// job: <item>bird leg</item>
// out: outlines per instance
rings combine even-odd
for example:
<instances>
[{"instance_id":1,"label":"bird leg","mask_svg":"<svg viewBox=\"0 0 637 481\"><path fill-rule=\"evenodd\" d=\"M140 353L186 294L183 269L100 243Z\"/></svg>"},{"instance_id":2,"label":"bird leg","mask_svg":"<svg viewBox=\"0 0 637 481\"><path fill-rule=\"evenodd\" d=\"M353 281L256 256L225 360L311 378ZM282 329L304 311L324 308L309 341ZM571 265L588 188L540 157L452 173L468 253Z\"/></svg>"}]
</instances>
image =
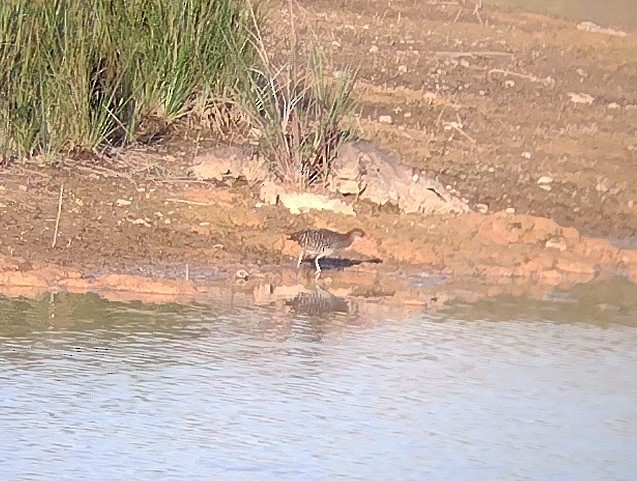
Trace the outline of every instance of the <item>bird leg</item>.
<instances>
[{"instance_id":1,"label":"bird leg","mask_svg":"<svg viewBox=\"0 0 637 481\"><path fill-rule=\"evenodd\" d=\"M297 265L297 269L300 267L304 257L305 253L305 249L302 249L299 255Z\"/></svg>"},{"instance_id":2,"label":"bird leg","mask_svg":"<svg viewBox=\"0 0 637 481\"><path fill-rule=\"evenodd\" d=\"M316 279L320 278L321 270L319 262L319 261L323 256L324 258L324 254L320 254L315 257L316 274Z\"/></svg>"}]
</instances>

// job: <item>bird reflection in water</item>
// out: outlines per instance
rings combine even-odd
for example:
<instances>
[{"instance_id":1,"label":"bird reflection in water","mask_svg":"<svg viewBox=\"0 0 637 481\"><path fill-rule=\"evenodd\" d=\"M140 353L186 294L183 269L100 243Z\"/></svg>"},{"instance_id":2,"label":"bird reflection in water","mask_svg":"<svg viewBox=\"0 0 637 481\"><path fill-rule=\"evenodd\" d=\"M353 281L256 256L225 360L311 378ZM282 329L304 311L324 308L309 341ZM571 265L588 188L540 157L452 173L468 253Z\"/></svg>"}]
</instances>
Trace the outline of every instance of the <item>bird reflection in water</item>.
<instances>
[{"instance_id":1,"label":"bird reflection in water","mask_svg":"<svg viewBox=\"0 0 637 481\"><path fill-rule=\"evenodd\" d=\"M295 314L312 317L321 317L329 314L333 314L337 313L346 315L350 313L350 307L348 301L344 298L333 295L328 291L317 287L316 289L308 292L300 292L292 299L286 302Z\"/></svg>"}]
</instances>

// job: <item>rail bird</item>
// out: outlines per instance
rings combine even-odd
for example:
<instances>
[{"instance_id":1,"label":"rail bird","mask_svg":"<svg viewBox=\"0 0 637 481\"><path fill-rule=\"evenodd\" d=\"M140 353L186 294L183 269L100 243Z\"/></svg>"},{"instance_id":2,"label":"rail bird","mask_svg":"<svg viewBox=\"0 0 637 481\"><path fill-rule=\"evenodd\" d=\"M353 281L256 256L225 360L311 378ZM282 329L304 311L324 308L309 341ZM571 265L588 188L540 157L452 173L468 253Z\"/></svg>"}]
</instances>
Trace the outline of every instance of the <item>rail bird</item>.
<instances>
[{"instance_id":1,"label":"rail bird","mask_svg":"<svg viewBox=\"0 0 637 481\"><path fill-rule=\"evenodd\" d=\"M303 230L290 234L288 238L298 243L301 248L297 264L298 270L306 255L315 256L316 278L320 278L321 270L319 260L332 254L337 250L346 248L350 246L356 238L363 238L367 236L363 230L356 228L346 233L342 233L326 229L309 229Z\"/></svg>"}]
</instances>

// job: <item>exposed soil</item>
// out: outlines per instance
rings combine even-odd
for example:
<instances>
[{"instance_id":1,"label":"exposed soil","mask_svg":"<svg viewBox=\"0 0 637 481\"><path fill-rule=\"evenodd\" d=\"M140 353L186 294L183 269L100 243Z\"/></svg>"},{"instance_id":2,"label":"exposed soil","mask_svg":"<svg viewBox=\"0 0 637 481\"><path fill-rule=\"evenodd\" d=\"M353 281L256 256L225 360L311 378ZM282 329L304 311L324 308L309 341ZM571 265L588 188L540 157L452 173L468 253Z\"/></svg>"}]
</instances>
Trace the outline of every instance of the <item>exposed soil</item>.
<instances>
[{"instance_id":1,"label":"exposed soil","mask_svg":"<svg viewBox=\"0 0 637 481\"><path fill-rule=\"evenodd\" d=\"M71 290L112 289L129 278L107 278L103 285L92 279L101 274L125 273L157 278L181 278L185 267L211 269L220 278L232 278L239 266L262 276L290 277L294 272L295 246L284 238L286 233L302 227L364 228L372 240L354 245L347 261L334 263L334 277L344 270L371 279L377 271L397 276L426 272L556 286L620 273L637 282L637 250L618 248L600 238L622 239L631 244L637 234L637 36L621 38L579 31L573 23L543 16L489 9L480 13L490 26L481 26L468 8L454 23L458 7L447 2L346 0L306 0L304 17L337 65L360 64L360 81L356 91L360 114L351 119L359 134L400 155L405 163L432 173L476 210L488 211L449 218L405 215L359 203L356 218L323 213L295 216L278 207L258 206L258 194L247 186L192 182L186 174L196 148L190 132L179 142L152 149L131 149L107 161L62 162L56 167L41 167L32 163L0 169L0 284L11 286L22 284L49 285ZM61 184L64 191L56 246L52 247ZM286 29L287 15L274 18L273 37ZM591 95L592 103L573 103L571 93ZM379 116L391 116L391 123L379 122ZM41 271L51 264L58 266L52 271Z\"/></svg>"}]
</instances>

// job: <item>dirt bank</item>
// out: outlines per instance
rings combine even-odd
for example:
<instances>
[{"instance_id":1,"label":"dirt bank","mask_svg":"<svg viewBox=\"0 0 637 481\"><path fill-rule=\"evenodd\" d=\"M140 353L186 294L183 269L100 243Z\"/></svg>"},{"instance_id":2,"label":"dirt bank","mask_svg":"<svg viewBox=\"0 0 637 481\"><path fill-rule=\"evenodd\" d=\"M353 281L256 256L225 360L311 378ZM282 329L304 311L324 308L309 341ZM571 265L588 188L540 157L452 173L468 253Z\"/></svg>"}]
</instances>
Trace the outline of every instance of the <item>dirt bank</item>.
<instances>
[{"instance_id":1,"label":"dirt bank","mask_svg":"<svg viewBox=\"0 0 637 481\"><path fill-rule=\"evenodd\" d=\"M295 245L285 241L285 233L302 227L365 228L371 240L355 245L346 261L334 262L324 277L332 289L353 283L384 288L407 275L406 290L424 276L471 277L476 285L540 286L538 291L619 274L637 282L637 250L617 248L600 237L631 238L637 236L637 140L637 41L634 36L616 38L577 30L575 24L536 15L482 11L490 26L481 26L471 14L458 17L441 3L410 0L386 2L319 0L303 2L307 16L337 64L361 63L361 81L356 91L361 113L353 119L361 135L398 154L408 164L435 173L448 189L467 200L472 208L488 214L470 213L458 217L401 215L360 202L355 204L356 218L325 213L293 215L278 207L260 206L257 191L240 184L231 186L194 182L185 175L194 154L194 134L152 150L129 150L109 160L63 163L55 169L29 163L0 170L0 283L5 294L12 294L19 285L62 290L163 293L174 299L193 300L216 281L234 283L234 271L243 267L261 282L286 286L294 276ZM56 245L52 247L61 184L64 192ZM283 30L286 16L282 14L271 35ZM183 278L187 263L192 276L187 283ZM422 302L438 294L428 291ZM115 273L140 277L114 277Z\"/></svg>"},{"instance_id":2,"label":"dirt bank","mask_svg":"<svg viewBox=\"0 0 637 481\"><path fill-rule=\"evenodd\" d=\"M463 279L469 284L535 288L542 294L552 288L621 274L637 282L637 250L616 248L605 240L582 236L574 227L562 227L550 219L503 212L486 215L473 212L457 216L398 215L355 202L356 217L323 212L294 215L277 206L262 206L252 190L204 185L154 183L146 186L107 176L93 179L89 186L83 176L53 171L43 187L5 184L4 195L19 205L28 205L33 218L29 224L14 216L5 217L1 249L5 253L0 259L0 284L5 295L20 287L50 288L75 292L131 292L163 295L172 300L198 300L212 285L234 283L237 269L247 269L251 279L279 286L297 282L294 264L299 248L285 237L290 230L313 226L325 226L344 231L357 225L364 228L369 236L336 259L327 262L319 286L335 289L356 285L396 295L397 290L411 291L423 279L438 277ZM56 247L51 247L55 227L58 193L48 185L65 185ZM301 283L311 284L312 266L308 265L298 274ZM426 291L423 296L446 296L440 291ZM398 289L395 280L403 278ZM423 303L422 296L411 296Z\"/></svg>"}]
</instances>

